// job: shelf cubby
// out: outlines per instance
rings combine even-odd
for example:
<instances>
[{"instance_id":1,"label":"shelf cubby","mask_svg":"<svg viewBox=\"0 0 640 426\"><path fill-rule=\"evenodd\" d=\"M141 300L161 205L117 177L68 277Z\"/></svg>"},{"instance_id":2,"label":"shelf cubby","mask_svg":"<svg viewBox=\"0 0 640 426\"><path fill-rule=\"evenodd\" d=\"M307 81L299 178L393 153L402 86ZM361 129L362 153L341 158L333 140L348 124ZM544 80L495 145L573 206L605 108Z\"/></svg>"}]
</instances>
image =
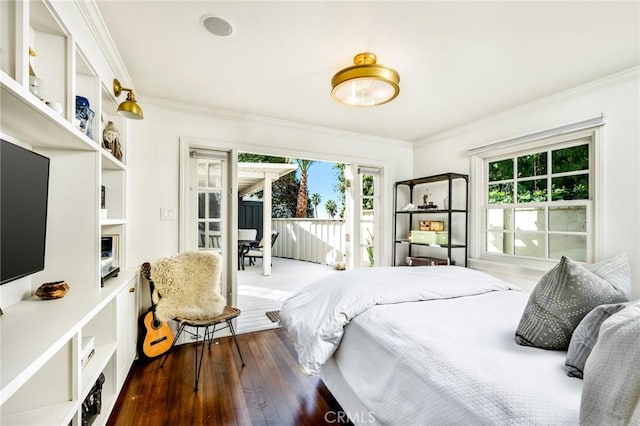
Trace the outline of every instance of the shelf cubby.
<instances>
[{"instance_id":1,"label":"shelf cubby","mask_svg":"<svg viewBox=\"0 0 640 426\"><path fill-rule=\"evenodd\" d=\"M48 410L54 407L57 409L51 411L51 416L46 416L54 423L61 423L72 415L74 407L73 400L73 384L69 379L72 375L72 366L69 362L73 350L72 341L68 341L34 374L30 376L17 392L2 405L2 424L13 424L10 418L21 419L17 424L24 424L24 419L31 417L37 418L34 407L44 407ZM31 424L39 424L35 422Z\"/></svg>"},{"instance_id":2,"label":"shelf cubby","mask_svg":"<svg viewBox=\"0 0 640 426\"><path fill-rule=\"evenodd\" d=\"M90 123L87 124L87 128L85 134L99 146L101 145L101 130L100 121L101 111L100 107L101 103L101 94L99 88L100 84L96 73L91 67L80 50L76 46L75 55L75 86L74 107L74 118L73 122L76 127L80 126L76 118L75 120L76 108L76 103L75 101L77 97L83 97L87 99L89 103L89 108L93 115Z\"/></svg>"},{"instance_id":3,"label":"shelf cubby","mask_svg":"<svg viewBox=\"0 0 640 426\"><path fill-rule=\"evenodd\" d=\"M116 114L119 103L113 93L112 82L103 82L102 91L102 117L100 141L103 148L105 164L103 164L103 169L124 169L126 149L126 119ZM112 122L118 130L120 135L119 139L123 156L120 160L116 159L108 149L104 148L102 132L109 122Z\"/></svg>"},{"instance_id":4,"label":"shelf cubby","mask_svg":"<svg viewBox=\"0 0 640 426\"><path fill-rule=\"evenodd\" d=\"M67 94L69 90L69 83L68 70L70 61L69 54L69 34L47 2L39 0L29 2L29 31L28 38L30 46L37 55L27 59L25 65L28 69L30 63L36 77L40 79L42 84L41 91L41 97L43 101L60 103L63 107L63 117L69 109ZM28 80L26 84L28 89Z\"/></svg>"},{"instance_id":5,"label":"shelf cubby","mask_svg":"<svg viewBox=\"0 0 640 426\"><path fill-rule=\"evenodd\" d=\"M8 1L0 1L0 70L8 75L13 79L17 79L16 74L16 27L14 18L16 15L16 2Z\"/></svg>"}]
</instances>

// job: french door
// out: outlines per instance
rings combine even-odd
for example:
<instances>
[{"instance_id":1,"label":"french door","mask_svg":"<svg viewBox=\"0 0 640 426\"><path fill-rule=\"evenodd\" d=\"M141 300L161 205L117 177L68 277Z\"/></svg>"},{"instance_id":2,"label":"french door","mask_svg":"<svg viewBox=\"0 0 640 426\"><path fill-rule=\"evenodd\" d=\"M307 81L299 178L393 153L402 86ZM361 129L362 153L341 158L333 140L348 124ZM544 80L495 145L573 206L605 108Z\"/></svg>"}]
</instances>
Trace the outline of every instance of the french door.
<instances>
[{"instance_id":1,"label":"french door","mask_svg":"<svg viewBox=\"0 0 640 426\"><path fill-rule=\"evenodd\" d=\"M360 267L372 267L376 265L380 265L380 221L380 174L380 168L364 167L360 166L357 170L357 180L356 190L358 195L355 212L357 216L358 244L357 250L358 254L356 261Z\"/></svg>"},{"instance_id":2,"label":"french door","mask_svg":"<svg viewBox=\"0 0 640 426\"><path fill-rule=\"evenodd\" d=\"M181 251L207 251L219 253L225 260L229 258L230 233L231 225L229 221L229 213L231 205L229 195L229 152L210 149L188 147L184 150L189 153L186 162L186 173L182 174L185 180L181 186L184 192L181 222ZM221 291L229 297L232 289L228 282L227 275L228 262L223 262Z\"/></svg>"},{"instance_id":3,"label":"french door","mask_svg":"<svg viewBox=\"0 0 640 426\"><path fill-rule=\"evenodd\" d=\"M381 187L382 169L375 167L368 167L351 164L347 164L345 171L345 215L347 231L347 267L371 267L381 264Z\"/></svg>"}]
</instances>

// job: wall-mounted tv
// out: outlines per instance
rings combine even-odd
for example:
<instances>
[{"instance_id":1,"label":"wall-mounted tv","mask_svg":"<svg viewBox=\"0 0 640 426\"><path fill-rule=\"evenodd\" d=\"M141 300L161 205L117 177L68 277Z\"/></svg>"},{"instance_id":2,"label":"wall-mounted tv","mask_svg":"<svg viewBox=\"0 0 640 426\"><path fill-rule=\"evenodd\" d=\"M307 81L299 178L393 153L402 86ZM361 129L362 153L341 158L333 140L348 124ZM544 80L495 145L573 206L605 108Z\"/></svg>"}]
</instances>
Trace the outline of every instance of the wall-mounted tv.
<instances>
[{"instance_id":1,"label":"wall-mounted tv","mask_svg":"<svg viewBox=\"0 0 640 426\"><path fill-rule=\"evenodd\" d=\"M47 213L50 159L4 140L0 139L0 284L4 284L44 269Z\"/></svg>"}]
</instances>

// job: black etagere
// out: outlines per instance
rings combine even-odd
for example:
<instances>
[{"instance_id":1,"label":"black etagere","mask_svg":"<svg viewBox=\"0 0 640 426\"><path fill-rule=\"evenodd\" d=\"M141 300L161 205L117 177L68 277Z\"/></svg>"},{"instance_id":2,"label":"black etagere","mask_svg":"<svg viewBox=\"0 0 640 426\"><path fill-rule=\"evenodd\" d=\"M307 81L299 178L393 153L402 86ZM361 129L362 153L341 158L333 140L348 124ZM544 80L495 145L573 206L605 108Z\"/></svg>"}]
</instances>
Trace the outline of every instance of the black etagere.
<instances>
[{"instance_id":1,"label":"black etagere","mask_svg":"<svg viewBox=\"0 0 640 426\"><path fill-rule=\"evenodd\" d=\"M426 216L433 215L439 217L446 216L445 224L448 229L448 243L438 246L447 252L447 262L451 263L453 249L464 249L464 266L468 267L468 234L469 186L469 176L465 174L453 173L442 174L395 182L394 190L394 211L393 258L393 263L396 267L396 255L398 245L408 245L408 256L412 256L412 247L417 246L426 246L433 247L433 245L414 243L405 239L399 239L397 235L399 217L408 217L409 230L414 222L414 216ZM448 203L447 208L437 208L406 210L401 210L398 206L398 189L404 186L409 187L409 203L414 203L414 191L416 187L439 182L448 182ZM457 243L452 243L452 238L454 225L452 220L455 215L464 215L464 240ZM458 180L464 180L464 191L456 190L454 194L454 182ZM462 206L458 202L456 196L464 195L464 209L451 207L455 205Z\"/></svg>"}]
</instances>

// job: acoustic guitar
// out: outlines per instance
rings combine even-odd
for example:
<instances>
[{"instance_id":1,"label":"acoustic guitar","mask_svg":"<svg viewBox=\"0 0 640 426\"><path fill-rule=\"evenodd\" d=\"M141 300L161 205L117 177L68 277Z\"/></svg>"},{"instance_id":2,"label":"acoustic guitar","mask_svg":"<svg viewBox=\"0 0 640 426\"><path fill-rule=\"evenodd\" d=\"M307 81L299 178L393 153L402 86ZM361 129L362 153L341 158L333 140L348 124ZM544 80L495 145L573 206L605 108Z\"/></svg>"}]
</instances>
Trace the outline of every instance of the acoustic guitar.
<instances>
[{"instance_id":1,"label":"acoustic guitar","mask_svg":"<svg viewBox=\"0 0 640 426\"><path fill-rule=\"evenodd\" d=\"M139 318L139 327L138 350L140 356L146 358L155 358L167 352L172 347L173 339L173 332L168 323L158 320L155 314L155 309L156 305L153 302L153 293L154 287L153 282L150 277L150 270L151 268L149 263L142 264L142 273L148 281L150 286L152 304L148 311Z\"/></svg>"}]
</instances>

